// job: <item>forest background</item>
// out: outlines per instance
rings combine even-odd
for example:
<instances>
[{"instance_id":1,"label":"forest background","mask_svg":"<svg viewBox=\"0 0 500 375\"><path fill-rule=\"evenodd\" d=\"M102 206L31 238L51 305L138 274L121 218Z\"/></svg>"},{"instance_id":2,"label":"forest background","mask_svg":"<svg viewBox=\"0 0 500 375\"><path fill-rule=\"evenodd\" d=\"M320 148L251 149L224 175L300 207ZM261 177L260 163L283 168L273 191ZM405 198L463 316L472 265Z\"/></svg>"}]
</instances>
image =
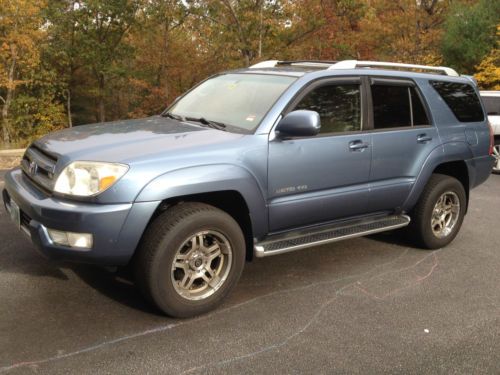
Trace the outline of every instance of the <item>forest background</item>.
<instances>
[{"instance_id":1,"label":"forest background","mask_svg":"<svg viewBox=\"0 0 500 375\"><path fill-rule=\"evenodd\" d=\"M182 93L204 78L221 70L243 67L267 59L303 59L326 60L360 59L451 66L463 74L474 74L482 89L500 90L500 0L171 0L0 0L0 148L23 147L32 140L54 130L89 123L141 117L157 114Z\"/></svg>"}]
</instances>

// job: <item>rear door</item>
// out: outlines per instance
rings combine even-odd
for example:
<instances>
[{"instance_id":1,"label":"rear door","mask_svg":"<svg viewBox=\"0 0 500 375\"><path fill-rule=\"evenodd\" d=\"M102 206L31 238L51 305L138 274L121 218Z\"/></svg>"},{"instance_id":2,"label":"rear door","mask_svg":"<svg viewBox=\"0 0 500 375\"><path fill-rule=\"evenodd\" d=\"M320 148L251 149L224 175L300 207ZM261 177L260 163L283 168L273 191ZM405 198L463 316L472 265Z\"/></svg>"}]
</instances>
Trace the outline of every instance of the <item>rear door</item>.
<instances>
[{"instance_id":1,"label":"rear door","mask_svg":"<svg viewBox=\"0 0 500 375\"><path fill-rule=\"evenodd\" d=\"M270 231L278 231L328 221L360 214L365 212L369 193L368 185L371 156L371 136L362 129L367 114L363 114L363 103L365 95L359 77L352 77L317 81L304 90L286 111L305 109L317 111L321 118L321 131L317 136L286 139L273 138L269 143L268 196Z\"/></svg>"},{"instance_id":2,"label":"rear door","mask_svg":"<svg viewBox=\"0 0 500 375\"><path fill-rule=\"evenodd\" d=\"M368 84L370 105L369 118L369 126L372 130L372 164L370 178L370 211L391 210L399 210L408 196L411 188L425 160L432 150L440 144L437 129L431 125L430 117L422 95L413 80L371 77Z\"/></svg>"}]
</instances>

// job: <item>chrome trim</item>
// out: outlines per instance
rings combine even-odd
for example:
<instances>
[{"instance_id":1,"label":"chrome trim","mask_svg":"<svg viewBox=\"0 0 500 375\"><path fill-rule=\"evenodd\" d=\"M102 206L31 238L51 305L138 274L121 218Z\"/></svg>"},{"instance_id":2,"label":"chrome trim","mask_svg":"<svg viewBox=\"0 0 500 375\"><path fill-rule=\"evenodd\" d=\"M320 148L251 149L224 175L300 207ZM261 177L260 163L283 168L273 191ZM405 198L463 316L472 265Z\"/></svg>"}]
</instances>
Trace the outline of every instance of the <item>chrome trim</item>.
<instances>
[{"instance_id":1,"label":"chrome trim","mask_svg":"<svg viewBox=\"0 0 500 375\"><path fill-rule=\"evenodd\" d=\"M291 246L275 250L265 251L265 245L275 242L282 241L283 239L275 241L258 243L254 245L254 255L259 258L281 254L302 249L339 241L363 236L400 228L407 226L410 222L410 217L406 215L400 215L399 217L406 220L404 223L397 224L351 234L318 241L309 242L309 243ZM313 232L303 235L305 236L294 237L294 239L306 237L311 235L348 227L346 226L325 231ZM378 221L376 220L371 223L375 223ZM358 225L354 225L351 227L355 227ZM369 223L362 223L367 224Z\"/></svg>"}]
</instances>

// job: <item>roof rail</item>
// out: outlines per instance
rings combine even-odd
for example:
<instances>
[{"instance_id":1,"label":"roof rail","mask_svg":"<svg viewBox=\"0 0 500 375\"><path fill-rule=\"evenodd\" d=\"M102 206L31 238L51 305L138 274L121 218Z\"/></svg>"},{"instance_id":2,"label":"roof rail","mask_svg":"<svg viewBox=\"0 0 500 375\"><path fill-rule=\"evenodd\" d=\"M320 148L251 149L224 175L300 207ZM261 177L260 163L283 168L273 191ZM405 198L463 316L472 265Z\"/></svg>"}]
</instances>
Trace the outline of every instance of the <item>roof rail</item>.
<instances>
[{"instance_id":1,"label":"roof rail","mask_svg":"<svg viewBox=\"0 0 500 375\"><path fill-rule=\"evenodd\" d=\"M397 63L387 62L365 61L351 60L344 60L331 65L328 69L332 70L341 69L372 68L370 67L377 68L377 67L384 68L391 68L413 70L419 70L433 72L438 72L439 74L451 76L460 76L454 69L447 67L437 66L431 66L412 64Z\"/></svg>"},{"instance_id":2,"label":"roof rail","mask_svg":"<svg viewBox=\"0 0 500 375\"><path fill-rule=\"evenodd\" d=\"M335 61L313 60L289 60L291 61L267 60L269 61L264 61L248 67L252 69L259 68L270 68L280 66L291 66L299 67L322 68L328 68L337 62Z\"/></svg>"},{"instance_id":3,"label":"roof rail","mask_svg":"<svg viewBox=\"0 0 500 375\"><path fill-rule=\"evenodd\" d=\"M387 62L369 61L347 60L337 62L333 61L314 61L304 60L290 61L268 60L250 66L251 69L266 68L272 68L281 65L285 65L301 67L319 68L323 67L330 70L343 69L370 68L379 68L407 70L417 70L426 71L431 73L458 77L460 75L453 69L448 67L411 64Z\"/></svg>"},{"instance_id":4,"label":"roof rail","mask_svg":"<svg viewBox=\"0 0 500 375\"><path fill-rule=\"evenodd\" d=\"M268 61L263 61L256 64L250 66L249 68L253 69L258 68L271 68L276 66L279 61L280 60L266 60Z\"/></svg>"}]
</instances>

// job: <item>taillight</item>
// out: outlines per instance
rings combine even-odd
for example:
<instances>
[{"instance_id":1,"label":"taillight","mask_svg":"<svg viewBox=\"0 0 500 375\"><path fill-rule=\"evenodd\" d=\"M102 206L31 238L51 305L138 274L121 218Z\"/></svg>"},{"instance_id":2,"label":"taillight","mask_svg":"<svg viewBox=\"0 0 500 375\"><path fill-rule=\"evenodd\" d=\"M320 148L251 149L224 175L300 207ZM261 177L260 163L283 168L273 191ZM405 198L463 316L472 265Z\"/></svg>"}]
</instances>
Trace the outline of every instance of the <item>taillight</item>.
<instances>
[{"instance_id":1,"label":"taillight","mask_svg":"<svg viewBox=\"0 0 500 375\"><path fill-rule=\"evenodd\" d=\"M494 141L494 133L493 128L490 122L488 121L489 128L490 134L490 140L489 151L489 155L493 155Z\"/></svg>"}]
</instances>

